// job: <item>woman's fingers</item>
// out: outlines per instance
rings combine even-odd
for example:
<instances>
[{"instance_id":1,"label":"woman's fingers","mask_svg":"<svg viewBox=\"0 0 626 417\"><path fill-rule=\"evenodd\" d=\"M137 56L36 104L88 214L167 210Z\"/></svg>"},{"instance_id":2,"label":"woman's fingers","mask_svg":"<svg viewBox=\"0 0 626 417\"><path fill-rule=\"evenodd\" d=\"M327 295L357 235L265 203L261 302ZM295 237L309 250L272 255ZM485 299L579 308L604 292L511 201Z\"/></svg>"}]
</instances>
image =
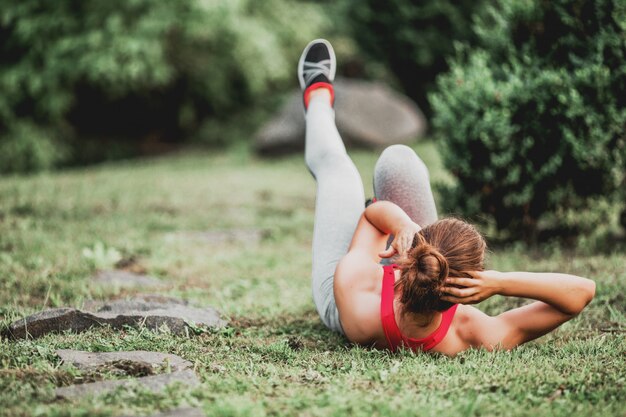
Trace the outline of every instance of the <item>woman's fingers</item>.
<instances>
[{"instance_id":1,"label":"woman's fingers","mask_svg":"<svg viewBox=\"0 0 626 417\"><path fill-rule=\"evenodd\" d=\"M443 296L442 295L441 300L450 302L456 304L475 304L480 302L481 301L479 298L475 297L463 297L447 296Z\"/></svg>"},{"instance_id":2,"label":"woman's fingers","mask_svg":"<svg viewBox=\"0 0 626 417\"><path fill-rule=\"evenodd\" d=\"M405 253L408 248L408 244L407 240L408 240L405 235L399 235L401 236L397 236L395 241L394 242L395 245L397 250L397 253L401 255Z\"/></svg>"},{"instance_id":3,"label":"woman's fingers","mask_svg":"<svg viewBox=\"0 0 626 417\"><path fill-rule=\"evenodd\" d=\"M396 253L396 249L392 246L391 246L387 249L379 253L379 257L383 258L387 258L391 257Z\"/></svg>"},{"instance_id":4,"label":"woman's fingers","mask_svg":"<svg viewBox=\"0 0 626 417\"><path fill-rule=\"evenodd\" d=\"M449 285L457 285L465 287L470 287L478 285L478 281L474 279L470 278L457 278L450 277L446 278L446 284Z\"/></svg>"},{"instance_id":5,"label":"woman's fingers","mask_svg":"<svg viewBox=\"0 0 626 417\"><path fill-rule=\"evenodd\" d=\"M457 304L463 304L462 299L456 297L450 296L443 296L442 295L441 300Z\"/></svg>"},{"instance_id":6,"label":"woman's fingers","mask_svg":"<svg viewBox=\"0 0 626 417\"><path fill-rule=\"evenodd\" d=\"M476 289L472 288L466 288L448 287L444 287L443 286L442 291L443 292L456 297L469 297L477 293L478 292Z\"/></svg>"},{"instance_id":7,"label":"woman's fingers","mask_svg":"<svg viewBox=\"0 0 626 417\"><path fill-rule=\"evenodd\" d=\"M398 252L400 254L405 254L409 249L412 242L413 241L409 242L406 238L402 243L401 248Z\"/></svg>"},{"instance_id":8,"label":"woman's fingers","mask_svg":"<svg viewBox=\"0 0 626 417\"><path fill-rule=\"evenodd\" d=\"M402 255L409 249L412 242L412 237L410 242L406 235L402 234L398 234L394 239L390 246L386 250L379 253L380 258L389 258L397 254Z\"/></svg>"}]
</instances>

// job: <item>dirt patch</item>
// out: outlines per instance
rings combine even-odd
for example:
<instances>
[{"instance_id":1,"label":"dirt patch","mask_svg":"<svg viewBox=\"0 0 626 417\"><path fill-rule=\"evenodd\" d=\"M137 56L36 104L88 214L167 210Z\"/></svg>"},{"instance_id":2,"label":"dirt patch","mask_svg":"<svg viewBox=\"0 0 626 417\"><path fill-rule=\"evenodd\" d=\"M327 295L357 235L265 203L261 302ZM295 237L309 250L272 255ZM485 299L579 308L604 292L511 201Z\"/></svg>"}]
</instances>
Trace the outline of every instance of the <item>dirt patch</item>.
<instances>
[{"instance_id":1,"label":"dirt patch","mask_svg":"<svg viewBox=\"0 0 626 417\"><path fill-rule=\"evenodd\" d=\"M134 273L135 274L146 274L147 270L140 262L140 258L135 255L129 255L131 256L125 257L120 260L115 264L115 268L118 269Z\"/></svg>"},{"instance_id":2,"label":"dirt patch","mask_svg":"<svg viewBox=\"0 0 626 417\"><path fill-rule=\"evenodd\" d=\"M115 374L137 377L152 375L156 373L151 364L147 363L130 360L119 360L96 367L98 368L93 373L99 373L105 371Z\"/></svg>"}]
</instances>

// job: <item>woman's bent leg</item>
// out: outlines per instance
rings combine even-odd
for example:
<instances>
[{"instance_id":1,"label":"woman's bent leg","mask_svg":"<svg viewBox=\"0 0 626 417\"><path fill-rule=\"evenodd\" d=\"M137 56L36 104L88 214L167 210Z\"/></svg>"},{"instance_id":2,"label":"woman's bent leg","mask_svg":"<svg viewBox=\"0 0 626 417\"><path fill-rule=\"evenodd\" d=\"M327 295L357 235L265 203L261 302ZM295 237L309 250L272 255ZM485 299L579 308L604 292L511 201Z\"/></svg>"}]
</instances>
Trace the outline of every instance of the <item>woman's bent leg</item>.
<instances>
[{"instance_id":1,"label":"woman's bent leg","mask_svg":"<svg viewBox=\"0 0 626 417\"><path fill-rule=\"evenodd\" d=\"M374 194L377 199L390 201L401 207L415 223L423 227L433 223L437 220L437 212L433 195L431 190L428 170L425 164L410 147L403 145L392 145L384 150L376 163L374 177Z\"/></svg>"},{"instance_id":2,"label":"woman's bent leg","mask_svg":"<svg viewBox=\"0 0 626 417\"><path fill-rule=\"evenodd\" d=\"M362 182L358 171L348 155L334 122L334 111L330 104L329 96L321 92L311 97L306 116L305 162L317 182L317 191L313 238L312 285L314 302L324 324L331 329L343 333L334 297L333 285L336 266L340 259L346 254L360 216L364 209L364 194Z\"/></svg>"}]
</instances>

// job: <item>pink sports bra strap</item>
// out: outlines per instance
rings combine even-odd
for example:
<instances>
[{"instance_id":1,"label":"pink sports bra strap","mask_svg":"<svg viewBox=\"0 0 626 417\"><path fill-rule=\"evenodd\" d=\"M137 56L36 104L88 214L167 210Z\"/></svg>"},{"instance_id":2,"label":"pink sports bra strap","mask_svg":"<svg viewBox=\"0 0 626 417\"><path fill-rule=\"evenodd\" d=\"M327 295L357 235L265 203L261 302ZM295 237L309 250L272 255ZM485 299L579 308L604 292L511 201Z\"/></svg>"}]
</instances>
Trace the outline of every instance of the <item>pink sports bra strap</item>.
<instances>
[{"instance_id":1,"label":"pink sports bra strap","mask_svg":"<svg viewBox=\"0 0 626 417\"><path fill-rule=\"evenodd\" d=\"M394 289L395 285L394 265L383 266L384 269L383 282L381 294L381 319L384 331L390 350L395 351L402 343L403 337L396 323L393 307L393 302L395 297L395 293Z\"/></svg>"},{"instance_id":2,"label":"pink sports bra strap","mask_svg":"<svg viewBox=\"0 0 626 417\"><path fill-rule=\"evenodd\" d=\"M420 345L423 350L429 350L433 348L444 339L448 331L454 317L458 304L455 304L450 308L442 313L442 320L439 327L435 331L425 338L421 339L414 339L408 338L409 345L415 343Z\"/></svg>"},{"instance_id":3,"label":"pink sports bra strap","mask_svg":"<svg viewBox=\"0 0 626 417\"><path fill-rule=\"evenodd\" d=\"M423 338L419 339L410 338L403 335L397 325L394 312L393 305L395 294L395 280L394 269L395 265L384 266L383 284L381 294L381 320L383 328L390 350L395 351L400 346L405 346L414 350L430 350L444 339L449 329L455 314L458 305L454 305L450 308L442 313L442 318L439 327L429 335Z\"/></svg>"}]
</instances>

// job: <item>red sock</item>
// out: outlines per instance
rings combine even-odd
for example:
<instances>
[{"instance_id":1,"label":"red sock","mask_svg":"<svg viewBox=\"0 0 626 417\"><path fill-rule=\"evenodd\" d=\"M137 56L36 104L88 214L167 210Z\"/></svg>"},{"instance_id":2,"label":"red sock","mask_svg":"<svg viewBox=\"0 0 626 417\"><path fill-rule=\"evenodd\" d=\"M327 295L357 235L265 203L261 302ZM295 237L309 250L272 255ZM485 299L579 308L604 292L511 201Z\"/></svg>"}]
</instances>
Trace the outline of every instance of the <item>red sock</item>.
<instances>
[{"instance_id":1,"label":"red sock","mask_svg":"<svg viewBox=\"0 0 626 417\"><path fill-rule=\"evenodd\" d=\"M312 91L322 88L325 88L329 90L331 98L331 106L335 105L334 104L334 89L332 84L324 82L315 82L305 89L303 97L305 109L307 109L309 104L310 99L310 95Z\"/></svg>"}]
</instances>

